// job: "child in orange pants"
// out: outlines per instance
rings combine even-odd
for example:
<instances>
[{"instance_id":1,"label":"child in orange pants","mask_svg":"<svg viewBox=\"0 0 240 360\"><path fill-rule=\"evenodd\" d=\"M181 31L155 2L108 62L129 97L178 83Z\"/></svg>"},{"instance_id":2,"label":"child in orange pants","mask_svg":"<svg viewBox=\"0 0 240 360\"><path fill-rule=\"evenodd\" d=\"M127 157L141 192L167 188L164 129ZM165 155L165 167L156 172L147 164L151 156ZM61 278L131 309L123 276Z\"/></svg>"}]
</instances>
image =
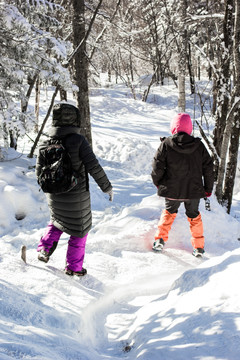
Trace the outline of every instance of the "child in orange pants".
<instances>
[{"instance_id":1,"label":"child in orange pants","mask_svg":"<svg viewBox=\"0 0 240 360\"><path fill-rule=\"evenodd\" d=\"M163 139L154 157L152 175L153 182L157 187L159 196L165 197L165 203L166 207L163 211L158 225L158 229L155 235L155 239L152 250L161 251L165 243L168 239L168 234L178 211L179 206L184 203L185 208L189 223L192 236L191 240L193 248L193 256L201 256L204 252L204 245L203 226L201 216L198 210L200 199L207 196L211 196L214 181L213 168L213 162L206 148L199 138L191 137L192 129L192 122L190 116L184 113L180 113L175 116L171 123L171 128L172 136Z\"/></svg>"}]
</instances>

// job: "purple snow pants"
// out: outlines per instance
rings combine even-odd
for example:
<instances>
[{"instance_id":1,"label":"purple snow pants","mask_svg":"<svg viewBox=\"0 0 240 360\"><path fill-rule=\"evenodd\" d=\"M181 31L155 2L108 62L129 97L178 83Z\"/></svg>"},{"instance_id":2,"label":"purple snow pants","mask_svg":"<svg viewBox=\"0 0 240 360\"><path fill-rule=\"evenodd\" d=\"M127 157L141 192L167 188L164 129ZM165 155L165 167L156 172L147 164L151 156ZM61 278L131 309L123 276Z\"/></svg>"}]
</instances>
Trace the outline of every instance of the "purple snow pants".
<instances>
[{"instance_id":1,"label":"purple snow pants","mask_svg":"<svg viewBox=\"0 0 240 360\"><path fill-rule=\"evenodd\" d=\"M84 260L85 252L85 247L88 233L82 238L77 237L71 235L69 239L66 257L66 269L74 271L82 271L82 265ZM57 228L50 222L47 227L44 236L40 240L39 244L37 248L37 252L43 249L51 255L56 248L58 242L63 232Z\"/></svg>"}]
</instances>

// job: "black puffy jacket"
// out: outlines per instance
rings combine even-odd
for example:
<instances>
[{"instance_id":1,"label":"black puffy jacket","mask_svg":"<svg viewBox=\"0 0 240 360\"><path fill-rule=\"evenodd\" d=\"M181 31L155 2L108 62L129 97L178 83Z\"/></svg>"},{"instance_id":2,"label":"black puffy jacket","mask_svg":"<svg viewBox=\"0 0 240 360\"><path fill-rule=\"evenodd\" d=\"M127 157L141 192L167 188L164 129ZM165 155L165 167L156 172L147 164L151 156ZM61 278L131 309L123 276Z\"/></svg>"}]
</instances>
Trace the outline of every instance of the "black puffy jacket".
<instances>
[{"instance_id":1,"label":"black puffy jacket","mask_svg":"<svg viewBox=\"0 0 240 360\"><path fill-rule=\"evenodd\" d=\"M78 127L70 126L65 126L63 127L56 127L52 128L50 134L51 138L66 138L65 145L70 155L73 167L80 177L80 183L69 192L61 194L46 194L52 222L57 228L70 235L81 237L85 236L91 228L92 224L92 219L88 178L88 173L92 176L103 192L107 192L111 190L112 186L107 177L103 169L99 163L84 136L80 135L80 130ZM36 166L36 175L39 175L41 164L40 156L38 156ZM44 144L44 143L39 147L39 151Z\"/></svg>"},{"instance_id":2,"label":"black puffy jacket","mask_svg":"<svg viewBox=\"0 0 240 360\"><path fill-rule=\"evenodd\" d=\"M186 199L196 199L204 197L206 192L211 193L213 188L214 179L213 170L213 162L206 148L199 138L195 138L185 133L181 132L163 140L155 155L153 162L153 169L151 175L154 183L158 188L158 195L166 198L183 200Z\"/></svg>"}]
</instances>

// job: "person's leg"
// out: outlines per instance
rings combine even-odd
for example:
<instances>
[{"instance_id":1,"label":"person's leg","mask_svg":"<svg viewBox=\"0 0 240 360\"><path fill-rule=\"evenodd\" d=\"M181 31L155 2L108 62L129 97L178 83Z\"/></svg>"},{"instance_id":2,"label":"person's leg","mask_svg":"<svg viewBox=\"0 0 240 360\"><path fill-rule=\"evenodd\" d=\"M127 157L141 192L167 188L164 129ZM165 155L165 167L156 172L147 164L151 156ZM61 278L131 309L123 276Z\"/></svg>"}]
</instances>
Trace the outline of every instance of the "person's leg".
<instances>
[{"instance_id":1,"label":"person's leg","mask_svg":"<svg viewBox=\"0 0 240 360\"><path fill-rule=\"evenodd\" d=\"M186 210L185 212L188 218L196 218L199 214L199 207L200 199L192 199L184 201L185 210Z\"/></svg>"},{"instance_id":2,"label":"person's leg","mask_svg":"<svg viewBox=\"0 0 240 360\"><path fill-rule=\"evenodd\" d=\"M189 200L185 202L184 203L186 211L186 215L187 215L190 226L190 231L192 236L191 238L191 242L194 249L204 249L204 242L205 242L203 234L203 225L201 215L198 209L199 205L200 199L192 199L194 200Z\"/></svg>"},{"instance_id":3,"label":"person's leg","mask_svg":"<svg viewBox=\"0 0 240 360\"><path fill-rule=\"evenodd\" d=\"M174 214L176 213L176 215L181 204L181 201L177 200L171 200L166 198L165 201L165 208L169 213Z\"/></svg>"},{"instance_id":4,"label":"person's leg","mask_svg":"<svg viewBox=\"0 0 240 360\"><path fill-rule=\"evenodd\" d=\"M71 271L72 272L76 273L80 272L81 273L84 269L84 274L80 274L83 275L86 273L86 270L82 267L84 259L85 253L85 247L88 233L87 235L86 235L82 238L71 236L68 243L68 247L66 257L66 271L69 271L69 275L72 275Z\"/></svg>"},{"instance_id":5,"label":"person's leg","mask_svg":"<svg viewBox=\"0 0 240 360\"><path fill-rule=\"evenodd\" d=\"M62 235L62 231L57 228L50 222L47 227L44 235L40 240L37 249L38 252L45 252L48 254L48 258L53 253L56 248L61 235Z\"/></svg>"},{"instance_id":6,"label":"person's leg","mask_svg":"<svg viewBox=\"0 0 240 360\"><path fill-rule=\"evenodd\" d=\"M177 214L178 209L181 203L181 202L175 200L171 200L165 199L165 207L166 207L162 212L158 225L158 228L155 234L155 241L153 245L153 250L158 250L159 248L160 252L164 244L168 239L168 235L175 218Z\"/></svg>"}]
</instances>

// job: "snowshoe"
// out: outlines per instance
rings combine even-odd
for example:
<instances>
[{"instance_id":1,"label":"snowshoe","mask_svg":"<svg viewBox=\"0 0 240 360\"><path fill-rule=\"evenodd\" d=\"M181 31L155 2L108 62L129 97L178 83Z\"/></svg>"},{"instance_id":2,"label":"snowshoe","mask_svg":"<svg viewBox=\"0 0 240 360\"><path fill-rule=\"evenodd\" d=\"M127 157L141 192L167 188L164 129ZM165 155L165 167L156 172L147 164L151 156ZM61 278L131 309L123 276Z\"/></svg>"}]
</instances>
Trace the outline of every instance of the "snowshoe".
<instances>
[{"instance_id":1,"label":"snowshoe","mask_svg":"<svg viewBox=\"0 0 240 360\"><path fill-rule=\"evenodd\" d=\"M202 257L202 256L205 252L203 248L195 248L192 253L193 256L198 257Z\"/></svg>"},{"instance_id":2,"label":"snowshoe","mask_svg":"<svg viewBox=\"0 0 240 360\"><path fill-rule=\"evenodd\" d=\"M161 237L161 239L156 239L158 240L154 241L152 249L153 251L160 252L163 250L164 245L164 241Z\"/></svg>"},{"instance_id":3,"label":"snowshoe","mask_svg":"<svg viewBox=\"0 0 240 360\"><path fill-rule=\"evenodd\" d=\"M69 269L65 269L65 274L70 275L68 276L73 276L75 275L81 277L79 276L83 276L87 274L87 270L84 268L83 267L81 271L73 271Z\"/></svg>"},{"instance_id":4,"label":"snowshoe","mask_svg":"<svg viewBox=\"0 0 240 360\"><path fill-rule=\"evenodd\" d=\"M42 249L42 251L41 249L38 256L38 260L42 261L46 263L49 261L50 256L48 252Z\"/></svg>"}]
</instances>

